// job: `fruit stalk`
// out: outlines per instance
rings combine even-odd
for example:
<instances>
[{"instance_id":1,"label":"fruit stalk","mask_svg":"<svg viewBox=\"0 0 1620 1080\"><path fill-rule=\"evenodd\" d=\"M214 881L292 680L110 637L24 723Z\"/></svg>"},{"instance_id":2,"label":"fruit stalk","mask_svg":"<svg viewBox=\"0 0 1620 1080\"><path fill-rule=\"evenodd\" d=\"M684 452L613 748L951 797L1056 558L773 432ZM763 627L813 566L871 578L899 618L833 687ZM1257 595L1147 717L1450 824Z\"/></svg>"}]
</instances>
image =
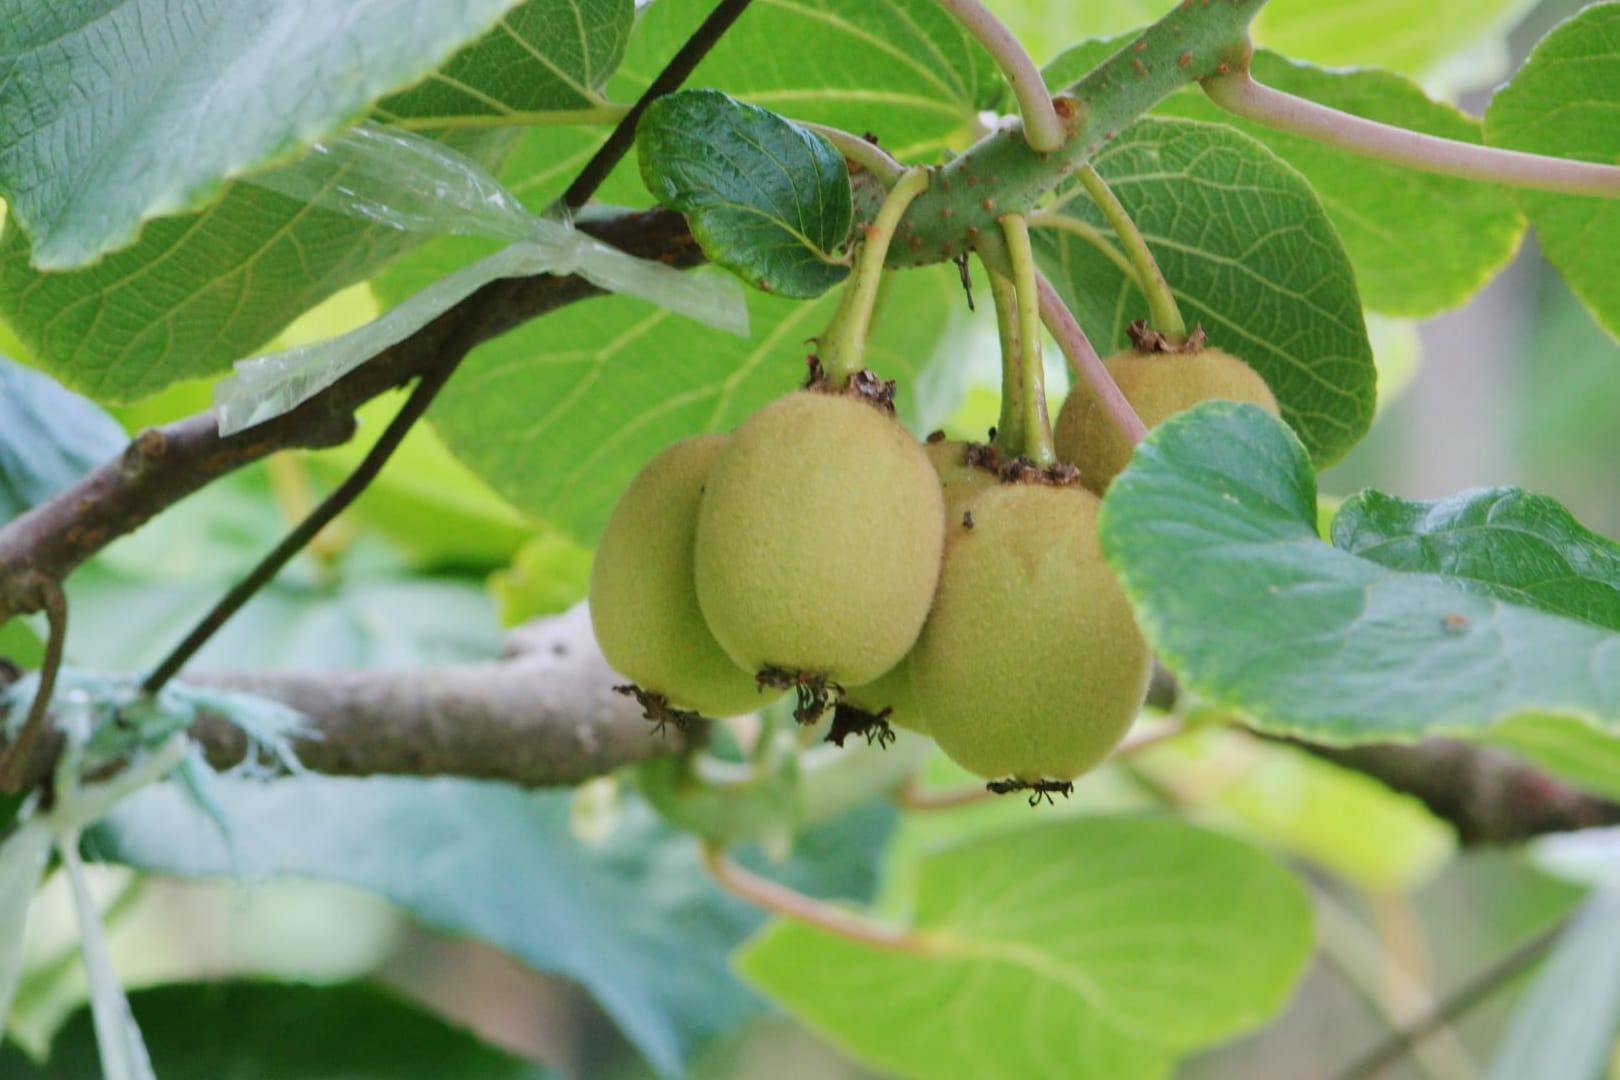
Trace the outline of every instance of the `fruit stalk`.
<instances>
[{"instance_id":1,"label":"fruit stalk","mask_svg":"<svg viewBox=\"0 0 1620 1080\"><path fill-rule=\"evenodd\" d=\"M1041 320L1059 344L1067 359L1075 380L1087 383L1120 430L1133 445L1141 441L1147 428L1114 380L1070 311L1045 275L1036 274Z\"/></svg>"},{"instance_id":2,"label":"fruit stalk","mask_svg":"<svg viewBox=\"0 0 1620 1080\"><path fill-rule=\"evenodd\" d=\"M986 49L1005 77L1016 99L1023 122L1024 133L1031 148L1039 152L1049 152L1061 148L1067 136L1063 120L1057 113L1038 66L1008 29L977 0L935 0L946 11Z\"/></svg>"},{"instance_id":3,"label":"fruit stalk","mask_svg":"<svg viewBox=\"0 0 1620 1080\"><path fill-rule=\"evenodd\" d=\"M1620 166L1552 157L1462 142L1403 129L1343 112L1256 83L1245 67L1234 66L1227 74L1203 80L1202 87L1212 102L1239 116L1340 149L1424 171L1474 180L1569 194L1620 198Z\"/></svg>"},{"instance_id":4,"label":"fruit stalk","mask_svg":"<svg viewBox=\"0 0 1620 1080\"><path fill-rule=\"evenodd\" d=\"M995 445L1003 451L1015 451L1024 444L1024 434L1022 357L1016 289L1011 279L986 266L997 321L1002 367L1000 411L994 441Z\"/></svg>"},{"instance_id":5,"label":"fruit stalk","mask_svg":"<svg viewBox=\"0 0 1620 1080\"><path fill-rule=\"evenodd\" d=\"M1013 273L1017 304L1023 426L1022 454L1043 468L1056 462L1044 386L1044 366L1042 354L1042 334L1037 271L1026 218L1020 214L1009 214L999 220Z\"/></svg>"},{"instance_id":6,"label":"fruit stalk","mask_svg":"<svg viewBox=\"0 0 1620 1080\"><path fill-rule=\"evenodd\" d=\"M892 189L906 171L906 167L876 144L862 137L837 128L798 119L799 125L819 135L831 144L845 159L862 167L876 178L885 190Z\"/></svg>"},{"instance_id":7,"label":"fruit stalk","mask_svg":"<svg viewBox=\"0 0 1620 1080\"><path fill-rule=\"evenodd\" d=\"M1126 209L1101 176L1091 165L1085 164L1077 170L1076 177L1115 233L1134 267L1136 283L1148 300L1151 327L1172 342L1178 345L1187 339L1186 326L1171 289L1138 227Z\"/></svg>"},{"instance_id":8,"label":"fruit stalk","mask_svg":"<svg viewBox=\"0 0 1620 1080\"><path fill-rule=\"evenodd\" d=\"M930 172L922 167L904 172L889 191L873 222L864 228L864 240L855 261L853 274L830 324L820 338L819 357L828 375L836 384L863 368L865 345L885 261L895 230L907 209L930 185Z\"/></svg>"}]
</instances>

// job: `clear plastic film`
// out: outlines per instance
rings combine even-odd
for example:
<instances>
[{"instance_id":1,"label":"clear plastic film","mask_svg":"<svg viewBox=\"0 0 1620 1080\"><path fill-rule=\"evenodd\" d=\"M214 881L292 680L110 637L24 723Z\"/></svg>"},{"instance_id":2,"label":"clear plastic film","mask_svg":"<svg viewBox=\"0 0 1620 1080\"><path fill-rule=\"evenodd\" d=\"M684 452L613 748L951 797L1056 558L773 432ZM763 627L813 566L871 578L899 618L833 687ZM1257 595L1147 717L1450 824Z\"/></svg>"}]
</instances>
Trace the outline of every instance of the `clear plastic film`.
<instances>
[{"instance_id":1,"label":"clear plastic film","mask_svg":"<svg viewBox=\"0 0 1620 1080\"><path fill-rule=\"evenodd\" d=\"M740 284L728 276L686 274L661 263L635 258L580 232L569 223L532 214L482 166L451 148L407 132L365 123L317 145L295 164L249 178L248 182L326 209L409 232L484 236L509 241L510 246L442 278L368 324L333 339L239 361L234 375L216 385L214 397L220 433L228 436L285 413L326 388L372 356L401 341L492 280L543 273L578 274L605 291L631 295L719 329L744 336L749 331L747 310Z\"/></svg>"}]
</instances>

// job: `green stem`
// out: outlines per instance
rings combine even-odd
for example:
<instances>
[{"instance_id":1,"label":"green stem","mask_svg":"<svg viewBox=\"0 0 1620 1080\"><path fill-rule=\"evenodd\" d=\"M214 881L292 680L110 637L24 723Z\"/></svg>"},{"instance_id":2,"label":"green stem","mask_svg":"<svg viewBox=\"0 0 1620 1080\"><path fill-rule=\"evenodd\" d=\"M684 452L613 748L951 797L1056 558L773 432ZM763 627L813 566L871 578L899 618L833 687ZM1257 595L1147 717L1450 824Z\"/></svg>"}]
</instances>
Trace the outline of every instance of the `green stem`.
<instances>
[{"instance_id":1,"label":"green stem","mask_svg":"<svg viewBox=\"0 0 1620 1080\"><path fill-rule=\"evenodd\" d=\"M1179 344L1187 339L1186 326L1170 288L1140 231L1124 206L1092 166L1086 163L1077 170L1077 178L1119 239L1136 270L1135 277L1148 300L1151 327L1173 343Z\"/></svg>"},{"instance_id":2,"label":"green stem","mask_svg":"<svg viewBox=\"0 0 1620 1080\"><path fill-rule=\"evenodd\" d=\"M1002 371L1000 411L993 442L997 448L1015 456L1024 443L1022 356L1016 289L1013 281L992 269L981 261L986 271L997 321Z\"/></svg>"},{"instance_id":3,"label":"green stem","mask_svg":"<svg viewBox=\"0 0 1620 1080\"><path fill-rule=\"evenodd\" d=\"M1043 468L1056 462L1044 388L1044 365L1042 355L1042 332L1037 271L1026 218L1021 213L1003 216L1000 223L1013 273L1013 283L1016 289L1022 379L1023 455Z\"/></svg>"},{"instance_id":4,"label":"green stem","mask_svg":"<svg viewBox=\"0 0 1620 1080\"><path fill-rule=\"evenodd\" d=\"M974 247L978 236L997 231L997 219L1008 213L1034 213L1047 193L1092 158L1105 144L1168 95L1189 84L1230 71L1248 54L1247 28L1266 0L1211 0L1207 3L1181 3L1053 101L1064 118L1068 135L1059 149L1044 151L1031 147L1020 127L1000 128L986 135L942 167L929 191L915 202L907 216L908 244L890 254L896 266L949 260ZM875 199L863 195L859 216L869 219L875 208Z\"/></svg>"},{"instance_id":5,"label":"green stem","mask_svg":"<svg viewBox=\"0 0 1620 1080\"><path fill-rule=\"evenodd\" d=\"M1480 181L1570 194L1620 198L1620 166L1558 158L1456 141L1403 129L1349 114L1256 83L1245 68L1236 68L1228 74L1203 81L1203 89L1214 103L1237 115L1350 152L1421 170Z\"/></svg>"},{"instance_id":6,"label":"green stem","mask_svg":"<svg viewBox=\"0 0 1620 1080\"><path fill-rule=\"evenodd\" d=\"M1068 233L1082 239L1110 260L1144 295L1148 291L1141 286L1136 267L1119 248L1100 231L1085 221L1063 214L1044 210L1028 219L1033 227L1048 228Z\"/></svg>"},{"instance_id":7,"label":"green stem","mask_svg":"<svg viewBox=\"0 0 1620 1080\"><path fill-rule=\"evenodd\" d=\"M605 102L592 107L569 110L543 110L449 116L440 115L391 118L387 121L390 127L414 131L435 131L449 127L472 130L493 128L542 127L613 124L619 122L630 110L630 105Z\"/></svg>"},{"instance_id":8,"label":"green stem","mask_svg":"<svg viewBox=\"0 0 1620 1080\"><path fill-rule=\"evenodd\" d=\"M831 322L820 338L819 357L829 378L837 385L863 367L865 345L888 250L898 224L913 200L928 188L931 180L929 170L917 168L905 172L890 190L872 224L865 227L865 237L854 263L854 271Z\"/></svg>"},{"instance_id":9,"label":"green stem","mask_svg":"<svg viewBox=\"0 0 1620 1080\"><path fill-rule=\"evenodd\" d=\"M793 122L825 138L844 158L859 165L875 176L885 189L892 189L905 173L906 167L876 144L862 137L840 129L807 121L797 120Z\"/></svg>"},{"instance_id":10,"label":"green stem","mask_svg":"<svg viewBox=\"0 0 1620 1080\"><path fill-rule=\"evenodd\" d=\"M1059 149L1067 139L1068 133L1056 109L1037 65L1011 32L978 0L935 0L982 45L996 63L1013 92L1023 119L1024 131L1030 147L1038 152L1049 152Z\"/></svg>"}]
</instances>

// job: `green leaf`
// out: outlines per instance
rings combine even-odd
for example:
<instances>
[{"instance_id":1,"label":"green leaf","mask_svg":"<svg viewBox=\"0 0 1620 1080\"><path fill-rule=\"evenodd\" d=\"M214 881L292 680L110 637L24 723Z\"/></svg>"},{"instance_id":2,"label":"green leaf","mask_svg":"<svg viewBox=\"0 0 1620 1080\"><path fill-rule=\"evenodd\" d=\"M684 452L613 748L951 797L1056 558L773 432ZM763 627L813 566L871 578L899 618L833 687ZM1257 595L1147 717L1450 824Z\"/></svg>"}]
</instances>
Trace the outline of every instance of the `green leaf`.
<instances>
[{"instance_id":1,"label":"green leaf","mask_svg":"<svg viewBox=\"0 0 1620 1080\"><path fill-rule=\"evenodd\" d=\"M660 449L679 438L701 431L730 429L765 402L800 385L804 377L805 340L823 329L837 301L830 295L814 302L791 302L750 291L748 299L753 337L746 340L695 324L631 298L614 297L571 306L476 350L429 414L452 451L517 507L554 523L582 540L593 540L623 485ZM901 417L914 421L914 397L905 390L926 365L947 324L947 311L961 299L954 271L934 270L897 275L878 315L869 355L874 370L901 381Z\"/></svg>"},{"instance_id":2,"label":"green leaf","mask_svg":"<svg viewBox=\"0 0 1620 1080\"><path fill-rule=\"evenodd\" d=\"M1486 114L1486 137L1489 144L1534 153L1620 165L1620 4L1596 3L1557 27L1540 42L1510 83L1496 93ZM1614 273L1613 253L1620 248L1620 200L1516 190L1514 194L1534 225L1541 250L1596 319L1613 337L1620 338L1620 277Z\"/></svg>"},{"instance_id":3,"label":"green leaf","mask_svg":"<svg viewBox=\"0 0 1620 1080\"><path fill-rule=\"evenodd\" d=\"M1367 308L1394 315L1424 317L1457 305L1479 290L1515 254L1525 223L1507 193L1498 187L1409 169L1335 149L1231 116L1194 88L1169 97L1156 112L1231 125L1261 142L1302 173L1314 189L1339 234L1355 268L1357 286ZM1265 50L1253 56L1253 74L1263 84L1349 113L1412 130L1470 143L1481 143L1480 122L1453 107L1429 99L1419 87L1399 75L1377 70L1324 70L1294 63Z\"/></svg>"},{"instance_id":4,"label":"green leaf","mask_svg":"<svg viewBox=\"0 0 1620 1080\"><path fill-rule=\"evenodd\" d=\"M155 1069L166 1080L219 1080L226 1077L273 1077L277 1080L515 1080L543 1080L553 1073L483 1043L475 1035L388 991L363 983L316 986L244 981L163 985L131 993L130 1005L147 1041ZM42 1080L102 1080L89 1011L80 1009L55 1036L47 1064L32 1074Z\"/></svg>"},{"instance_id":5,"label":"green leaf","mask_svg":"<svg viewBox=\"0 0 1620 1080\"><path fill-rule=\"evenodd\" d=\"M1092 818L975 840L925 857L918 876L914 932L921 941L916 951L880 949L792 921L777 921L737 957L742 975L813 1028L879 1069L915 1077L1057 1075L1128 1079L1166 1076L1176 1056L1255 1027L1283 1005L1311 950L1310 912L1302 887L1277 865L1237 841L1166 819Z\"/></svg>"},{"instance_id":6,"label":"green leaf","mask_svg":"<svg viewBox=\"0 0 1620 1080\"><path fill-rule=\"evenodd\" d=\"M448 5L428 0L364 0L315 8L303 3L230 0L184 10L160 0L16 0L0 30L0 192L9 200L12 218L32 237L34 265L51 271L81 266L130 243L148 218L198 209L215 197L226 180L288 156L359 117L378 97L427 75L514 5L514 0L476 0Z\"/></svg>"},{"instance_id":7,"label":"green leaf","mask_svg":"<svg viewBox=\"0 0 1620 1080\"><path fill-rule=\"evenodd\" d=\"M1490 1065L1490 1080L1519 1080L1530 1077L1595 1077L1605 1075L1620 1017L1620 886L1612 883L1594 891L1579 909L1514 1012Z\"/></svg>"},{"instance_id":8,"label":"green leaf","mask_svg":"<svg viewBox=\"0 0 1620 1080\"><path fill-rule=\"evenodd\" d=\"M136 244L85 269L44 275L29 265L29 243L11 220L0 240L0 310L29 349L31 359L70 386L103 401L133 401L184 379L218 374L271 339L294 318L337 291L366 278L391 259L422 241L422 237L319 209L250 184L237 183L203 213L151 221ZM485 132L456 146L487 164L496 161L513 140L508 132Z\"/></svg>"},{"instance_id":9,"label":"green leaf","mask_svg":"<svg viewBox=\"0 0 1620 1080\"><path fill-rule=\"evenodd\" d=\"M606 102L601 90L621 60L636 16L634 0L525 0L506 13L489 33L454 57L417 86L382 101L377 108L379 118L393 122L406 121L415 126L427 121L448 125L499 122L518 124L556 121L567 117L544 117L539 114L589 111Z\"/></svg>"},{"instance_id":10,"label":"green leaf","mask_svg":"<svg viewBox=\"0 0 1620 1080\"><path fill-rule=\"evenodd\" d=\"M1418 6L1402 0L1363 0L1357 3L1325 3L1320 0L1275 0L1262 9L1255 23L1255 40L1276 51L1327 66L1373 65L1462 87L1479 85L1499 75L1507 65L1506 34L1534 5L1537 0L1430 0Z\"/></svg>"},{"instance_id":11,"label":"green leaf","mask_svg":"<svg viewBox=\"0 0 1620 1080\"><path fill-rule=\"evenodd\" d=\"M122 451L128 441L120 424L94 404L66 390L49 377L0 356L0 526L50 497Z\"/></svg>"},{"instance_id":12,"label":"green leaf","mask_svg":"<svg viewBox=\"0 0 1620 1080\"><path fill-rule=\"evenodd\" d=\"M214 824L171 784L147 789L120 806L86 841L87 851L149 870L187 876L291 876L345 882L389 898L427 926L491 942L537 970L564 974L588 989L655 1069L678 1075L686 1058L707 1039L733 1028L762 1005L728 974L724 957L762 921L759 911L719 892L702 869L696 844L661 824L645 803L626 799L607 812L607 820L576 827L570 792L526 792L506 784L450 779L341 779L309 777L263 783L221 779L215 789L235 837L226 845ZM874 886L874 863L894 814L871 802L859 812L802 833L793 858L769 872L797 887L865 898Z\"/></svg>"},{"instance_id":13,"label":"green leaf","mask_svg":"<svg viewBox=\"0 0 1620 1080\"><path fill-rule=\"evenodd\" d=\"M1264 147L1237 131L1192 121L1145 119L1127 130L1097 156L1094 163L1144 234L1189 323L1201 322L1214 346L1228 350L1254 367L1274 391L1283 413L1320 466L1337 460L1364 435L1374 413L1375 371L1352 268L1335 232L1310 186ZM1147 315L1146 301L1118 265L1084 238L1045 228L1038 237L1038 256L1100 351L1126 347L1128 324ZM1082 194L1068 202L1062 211L1113 237L1099 211Z\"/></svg>"},{"instance_id":14,"label":"green leaf","mask_svg":"<svg viewBox=\"0 0 1620 1080\"><path fill-rule=\"evenodd\" d=\"M1002 80L989 56L932 0L759 0L739 19L687 81L689 86L710 86L795 119L811 120L859 133L872 129L889 151L906 157L935 150L968 133L978 111L998 99ZM714 6L710 0L659 0L644 10L622 69L625 81L644 85ZM628 97L616 82L611 86L616 97Z\"/></svg>"},{"instance_id":15,"label":"green leaf","mask_svg":"<svg viewBox=\"0 0 1620 1080\"><path fill-rule=\"evenodd\" d=\"M1554 714L1620 730L1620 636L1600 626L1486 594L1477 581L1395 569L1322 543L1317 536L1315 482L1304 449L1285 428L1257 407L1210 401L1173 418L1151 433L1105 498L1100 530L1104 549L1136 605L1139 623L1163 662L1196 694L1269 730L1329 742L1476 734L1510 718Z\"/></svg>"},{"instance_id":16,"label":"green leaf","mask_svg":"<svg viewBox=\"0 0 1620 1080\"><path fill-rule=\"evenodd\" d=\"M1565 508L1549 497L1511 488L1469 490L1438 501L1410 501L1371 490L1345 501L1334 521L1332 535L1334 546L1394 570L1445 576L1509 603L1583 621L1620 633L1620 544L1585 529Z\"/></svg>"},{"instance_id":17,"label":"green leaf","mask_svg":"<svg viewBox=\"0 0 1620 1080\"><path fill-rule=\"evenodd\" d=\"M745 104L714 90L697 90L668 95L649 107L636 130L640 169L646 186L664 206L685 214L706 256L762 290L797 298L814 298L845 278L849 271L836 252L848 238L852 213L850 180L841 155L819 135L756 106Z\"/></svg>"}]
</instances>

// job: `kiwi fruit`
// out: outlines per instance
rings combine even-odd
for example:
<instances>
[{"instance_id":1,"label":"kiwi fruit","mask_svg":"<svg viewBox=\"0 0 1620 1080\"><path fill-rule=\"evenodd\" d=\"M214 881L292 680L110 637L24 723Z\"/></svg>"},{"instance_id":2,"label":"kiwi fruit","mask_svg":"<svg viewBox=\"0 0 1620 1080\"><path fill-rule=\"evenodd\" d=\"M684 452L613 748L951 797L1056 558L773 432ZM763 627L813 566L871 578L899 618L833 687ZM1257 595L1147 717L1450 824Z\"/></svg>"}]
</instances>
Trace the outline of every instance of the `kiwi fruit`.
<instances>
[{"instance_id":1,"label":"kiwi fruit","mask_svg":"<svg viewBox=\"0 0 1620 1080\"><path fill-rule=\"evenodd\" d=\"M964 499L996 483L998 478L993 470L968 463L967 456L970 444L964 441L939 438L924 442L924 450L939 479L948 515L953 507Z\"/></svg>"},{"instance_id":2,"label":"kiwi fruit","mask_svg":"<svg viewBox=\"0 0 1620 1080\"><path fill-rule=\"evenodd\" d=\"M1174 414L1206 400L1221 399L1255 403L1278 416L1277 402L1264 380L1245 362L1221 350L1208 347L1192 353L1152 353L1126 350L1107 358L1104 364L1147 428L1152 428ZM1083 380L1074 386L1061 410L1055 432L1057 457L1078 467L1083 484L1100 495L1127 464L1134 448Z\"/></svg>"},{"instance_id":3,"label":"kiwi fruit","mask_svg":"<svg viewBox=\"0 0 1620 1080\"><path fill-rule=\"evenodd\" d=\"M911 657L914 700L936 742L957 764L986 779L1011 778L1029 784L1069 780L1099 763L1130 728L1147 691L1151 657L1124 591L1102 557L1097 535L1098 496L1080 487L1004 483L965 502L974 527L951 526L935 603Z\"/></svg>"},{"instance_id":4,"label":"kiwi fruit","mask_svg":"<svg viewBox=\"0 0 1620 1080\"><path fill-rule=\"evenodd\" d=\"M917 707L911 684L911 664L909 656L873 682L862 686L846 688L841 700L873 715L880 715L891 724L924 735L928 734L927 723Z\"/></svg>"},{"instance_id":5,"label":"kiwi fruit","mask_svg":"<svg viewBox=\"0 0 1620 1080\"><path fill-rule=\"evenodd\" d=\"M713 635L737 665L754 672L813 673L845 687L871 682L899 663L912 646L927 614L941 565L945 519L940 484L922 447L883 409L852 395L804 389L765 406L741 425L715 459L698 517L695 556L696 596Z\"/></svg>"},{"instance_id":6,"label":"kiwi fruit","mask_svg":"<svg viewBox=\"0 0 1620 1080\"><path fill-rule=\"evenodd\" d=\"M592 564L588 601L596 640L610 666L645 692L660 695L673 707L716 718L750 712L781 695L761 693L752 673L737 666L714 638L701 614L693 578L693 556L701 495L713 463L727 441L724 436L712 434L681 439L654 457L628 485L609 516Z\"/></svg>"}]
</instances>

